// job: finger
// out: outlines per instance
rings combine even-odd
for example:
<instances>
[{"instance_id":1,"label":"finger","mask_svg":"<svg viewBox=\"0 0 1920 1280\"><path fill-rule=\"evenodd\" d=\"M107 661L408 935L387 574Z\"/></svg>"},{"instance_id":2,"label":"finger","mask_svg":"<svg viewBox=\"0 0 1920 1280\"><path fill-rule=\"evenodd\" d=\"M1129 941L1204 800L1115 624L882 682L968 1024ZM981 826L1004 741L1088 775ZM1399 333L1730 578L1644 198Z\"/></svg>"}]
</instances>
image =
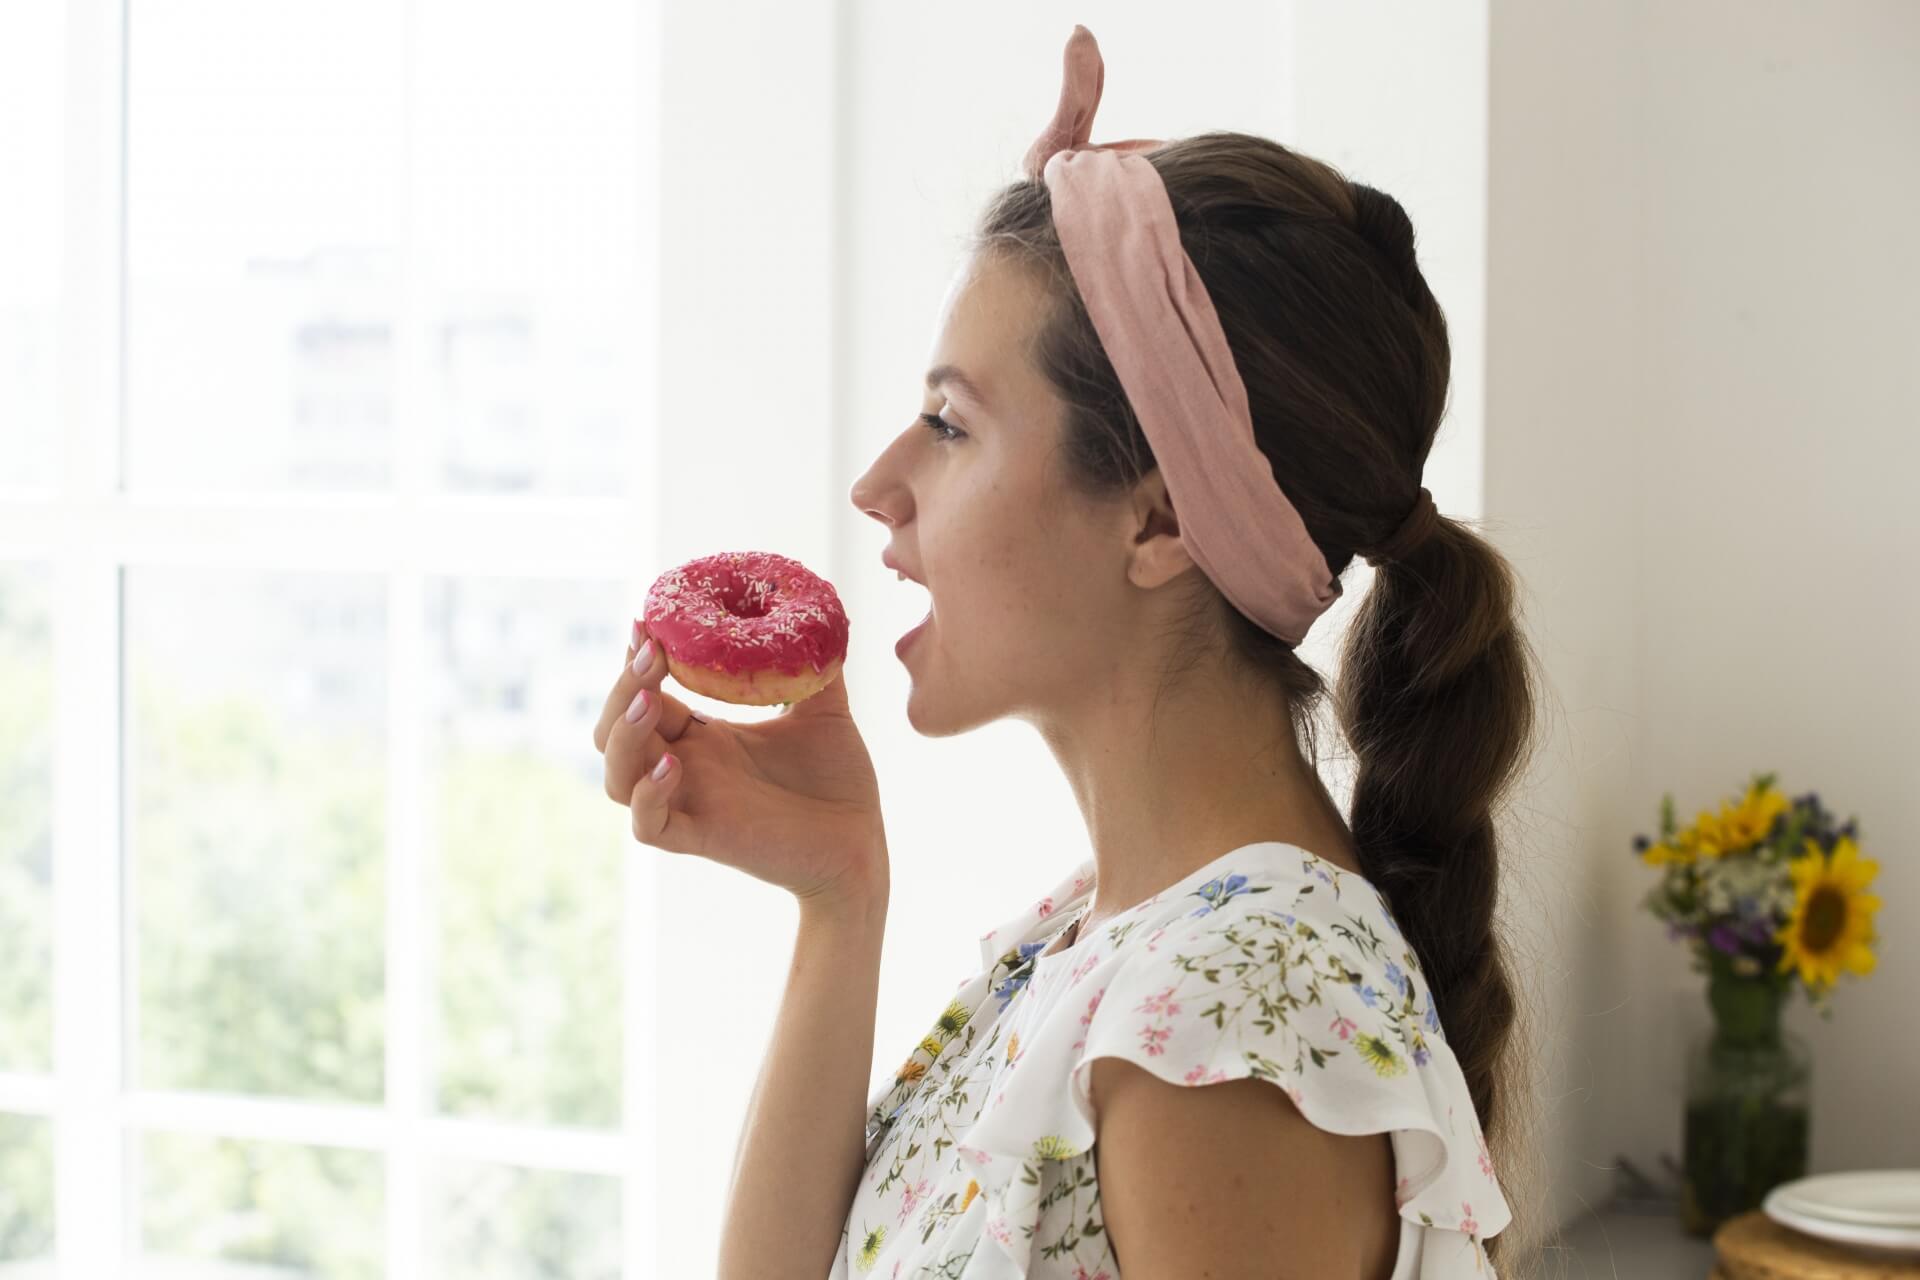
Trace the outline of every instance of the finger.
<instances>
[{"instance_id":1,"label":"finger","mask_svg":"<svg viewBox=\"0 0 1920 1280\"><path fill-rule=\"evenodd\" d=\"M615 721L609 733L605 750L605 790L610 799L623 804L629 801L634 782L652 767L667 749L667 742L656 730L662 711L661 700L654 689L640 686L628 706Z\"/></svg>"},{"instance_id":2,"label":"finger","mask_svg":"<svg viewBox=\"0 0 1920 1280\"><path fill-rule=\"evenodd\" d=\"M685 812L674 810L671 802L680 782L683 764L674 752L662 752L654 768L640 778L633 788L629 799L633 834L640 842L672 852L696 852L697 826Z\"/></svg>"},{"instance_id":3,"label":"finger","mask_svg":"<svg viewBox=\"0 0 1920 1280\"><path fill-rule=\"evenodd\" d=\"M634 643L630 641L624 666L606 699L594 730L595 749L604 753L613 726L626 711L640 688L649 687L659 694L663 709L658 730L666 741L675 741L684 733L692 713L684 702L659 688L668 670L666 659L656 643L649 651L644 667L637 671L633 665L638 656ZM643 626L636 620L635 634L645 638Z\"/></svg>"}]
</instances>

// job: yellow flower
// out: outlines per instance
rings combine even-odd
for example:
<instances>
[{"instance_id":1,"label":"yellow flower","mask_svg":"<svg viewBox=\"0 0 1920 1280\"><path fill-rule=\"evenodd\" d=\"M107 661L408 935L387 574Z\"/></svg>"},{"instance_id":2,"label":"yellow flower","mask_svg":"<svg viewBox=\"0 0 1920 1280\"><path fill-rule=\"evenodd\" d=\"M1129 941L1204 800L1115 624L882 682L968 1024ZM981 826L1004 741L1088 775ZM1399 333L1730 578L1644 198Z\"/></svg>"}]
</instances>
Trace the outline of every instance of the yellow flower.
<instances>
[{"instance_id":1,"label":"yellow flower","mask_svg":"<svg viewBox=\"0 0 1920 1280\"><path fill-rule=\"evenodd\" d=\"M1797 968L1801 981L1811 989L1834 985L1843 969L1865 976L1875 968L1873 917L1882 900L1864 890L1879 870L1875 861L1861 857L1852 838L1841 836L1828 856L1812 838L1806 839L1806 854L1788 863L1796 890L1796 903L1789 921L1775 936L1785 947L1779 966L1781 972Z\"/></svg>"},{"instance_id":2,"label":"yellow flower","mask_svg":"<svg viewBox=\"0 0 1920 1280\"><path fill-rule=\"evenodd\" d=\"M967 1207L979 1192L979 1184L975 1180L970 1180L960 1209L963 1214Z\"/></svg>"},{"instance_id":3,"label":"yellow flower","mask_svg":"<svg viewBox=\"0 0 1920 1280\"><path fill-rule=\"evenodd\" d=\"M1355 1047L1360 1056L1367 1061L1381 1077L1391 1077L1403 1074L1406 1069L1406 1064L1383 1038L1363 1032L1355 1037Z\"/></svg>"},{"instance_id":4,"label":"yellow flower","mask_svg":"<svg viewBox=\"0 0 1920 1280\"><path fill-rule=\"evenodd\" d=\"M1640 855L1644 863L1651 866L1657 866L1669 864L1691 864L1696 858L1695 850L1677 835L1675 844L1655 843L1648 846Z\"/></svg>"},{"instance_id":5,"label":"yellow flower","mask_svg":"<svg viewBox=\"0 0 1920 1280\"><path fill-rule=\"evenodd\" d=\"M918 1047L936 1061L944 1051L944 1043L937 1035L931 1033L920 1042Z\"/></svg>"},{"instance_id":6,"label":"yellow flower","mask_svg":"<svg viewBox=\"0 0 1920 1280\"><path fill-rule=\"evenodd\" d=\"M856 1259L857 1264L864 1270L872 1268L875 1264L884 1245L887 1229L884 1224L868 1230L864 1233Z\"/></svg>"},{"instance_id":7,"label":"yellow flower","mask_svg":"<svg viewBox=\"0 0 1920 1280\"><path fill-rule=\"evenodd\" d=\"M1777 817L1791 807L1789 799L1775 786L1750 785L1737 806L1723 802L1720 811L1701 810L1692 826L1675 831L1671 841L1652 844L1640 854L1646 865L1691 864L1702 858L1714 858L1750 848L1765 838Z\"/></svg>"},{"instance_id":8,"label":"yellow flower","mask_svg":"<svg viewBox=\"0 0 1920 1280\"><path fill-rule=\"evenodd\" d=\"M1037 1140L1034 1145L1034 1155L1039 1159L1065 1160L1081 1154L1077 1147L1057 1135L1046 1135Z\"/></svg>"},{"instance_id":9,"label":"yellow flower","mask_svg":"<svg viewBox=\"0 0 1920 1280\"><path fill-rule=\"evenodd\" d=\"M949 1040L958 1035L970 1019L971 1012L966 1005L956 999L952 1001L936 1021L932 1034L940 1036L944 1040Z\"/></svg>"}]
</instances>

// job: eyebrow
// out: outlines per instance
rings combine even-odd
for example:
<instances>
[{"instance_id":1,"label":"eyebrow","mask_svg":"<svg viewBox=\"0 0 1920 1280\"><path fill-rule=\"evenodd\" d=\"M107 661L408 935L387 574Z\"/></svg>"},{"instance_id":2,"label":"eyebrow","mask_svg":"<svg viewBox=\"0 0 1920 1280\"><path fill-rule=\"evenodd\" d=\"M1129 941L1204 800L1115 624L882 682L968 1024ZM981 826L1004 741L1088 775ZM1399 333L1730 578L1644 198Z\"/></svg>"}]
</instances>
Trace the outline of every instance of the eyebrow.
<instances>
[{"instance_id":1,"label":"eyebrow","mask_svg":"<svg viewBox=\"0 0 1920 1280\"><path fill-rule=\"evenodd\" d=\"M952 383L967 397L983 408L989 407L989 402L978 386L956 365L942 364L928 371L926 378L927 390L935 390L944 383Z\"/></svg>"}]
</instances>

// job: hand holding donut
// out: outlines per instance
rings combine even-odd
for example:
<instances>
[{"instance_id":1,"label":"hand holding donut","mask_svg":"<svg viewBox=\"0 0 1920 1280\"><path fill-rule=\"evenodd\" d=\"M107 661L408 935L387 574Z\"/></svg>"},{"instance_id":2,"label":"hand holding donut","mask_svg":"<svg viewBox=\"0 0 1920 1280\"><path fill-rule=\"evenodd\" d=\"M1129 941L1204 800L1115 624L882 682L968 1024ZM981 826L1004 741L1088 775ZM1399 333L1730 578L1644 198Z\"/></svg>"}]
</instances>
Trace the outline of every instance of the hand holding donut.
<instances>
[{"instance_id":1,"label":"hand holding donut","mask_svg":"<svg viewBox=\"0 0 1920 1280\"><path fill-rule=\"evenodd\" d=\"M630 808L635 838L663 850L701 855L786 889L804 901L862 904L887 891L888 869L877 782L867 748L849 712L844 683L846 620L831 587L785 558L739 553L685 564L656 581L636 630L653 643L639 671L633 644L594 731L595 746L606 755L606 794ZM696 691L745 703L790 702L783 714L754 724L702 717L659 687L669 673ZM715 603L732 616L716 616L707 604Z\"/></svg>"}]
</instances>

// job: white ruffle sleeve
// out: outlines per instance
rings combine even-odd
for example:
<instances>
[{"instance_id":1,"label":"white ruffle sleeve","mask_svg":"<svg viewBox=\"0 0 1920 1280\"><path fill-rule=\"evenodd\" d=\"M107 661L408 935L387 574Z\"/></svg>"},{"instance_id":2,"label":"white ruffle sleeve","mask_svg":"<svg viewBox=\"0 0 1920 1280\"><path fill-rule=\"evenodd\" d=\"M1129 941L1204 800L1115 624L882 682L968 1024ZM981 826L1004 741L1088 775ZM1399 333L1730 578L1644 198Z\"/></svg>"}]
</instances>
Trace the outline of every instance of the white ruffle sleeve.
<instances>
[{"instance_id":1,"label":"white ruffle sleeve","mask_svg":"<svg viewBox=\"0 0 1920 1280\"><path fill-rule=\"evenodd\" d=\"M1095 1144L1095 1117L1088 1089L1093 1058L1123 1057L1171 1084L1192 1087L1248 1077L1271 1081L1317 1127L1341 1134L1389 1133L1395 1163L1399 1214L1422 1228L1414 1275L1421 1280L1485 1280L1494 1273L1480 1241L1504 1228L1510 1219L1461 1070L1442 1032L1415 958L1372 884L1309 857L1297 875L1225 874L1182 898L1096 929L1063 952L1037 957L1031 976L993 1030L1008 1044L993 1072L979 1119L958 1149L977 1164L986 1237L962 1274L972 1280L1008 1280L1029 1275L1046 1163L1080 1157Z\"/></svg>"}]
</instances>

